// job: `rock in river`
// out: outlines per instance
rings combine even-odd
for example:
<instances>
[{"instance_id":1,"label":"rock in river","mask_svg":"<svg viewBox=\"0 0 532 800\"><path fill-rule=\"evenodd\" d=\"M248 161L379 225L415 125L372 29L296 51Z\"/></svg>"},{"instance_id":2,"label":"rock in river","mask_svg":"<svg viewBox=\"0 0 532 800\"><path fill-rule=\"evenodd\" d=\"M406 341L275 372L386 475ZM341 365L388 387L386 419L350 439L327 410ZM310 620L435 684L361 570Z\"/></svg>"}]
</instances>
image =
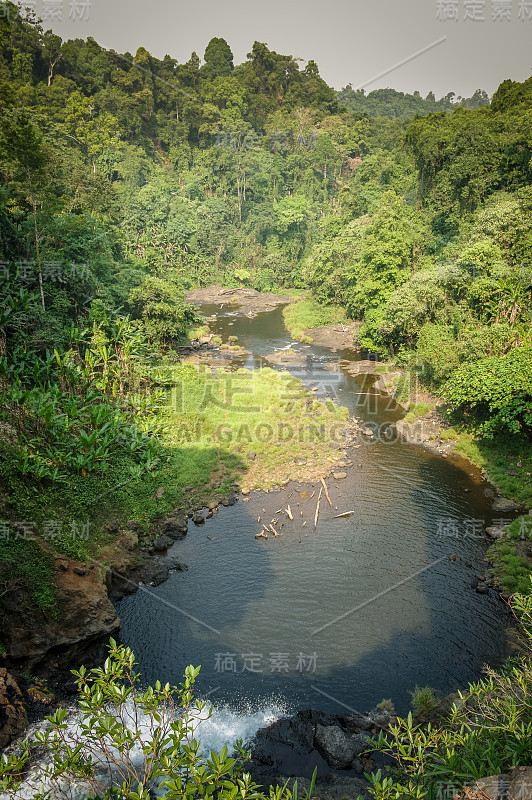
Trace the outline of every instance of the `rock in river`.
<instances>
[{"instance_id":1,"label":"rock in river","mask_svg":"<svg viewBox=\"0 0 532 800\"><path fill-rule=\"evenodd\" d=\"M492 510L502 513L516 513L523 509L521 505L507 498L501 497L497 497L494 501L492 505Z\"/></svg>"}]
</instances>

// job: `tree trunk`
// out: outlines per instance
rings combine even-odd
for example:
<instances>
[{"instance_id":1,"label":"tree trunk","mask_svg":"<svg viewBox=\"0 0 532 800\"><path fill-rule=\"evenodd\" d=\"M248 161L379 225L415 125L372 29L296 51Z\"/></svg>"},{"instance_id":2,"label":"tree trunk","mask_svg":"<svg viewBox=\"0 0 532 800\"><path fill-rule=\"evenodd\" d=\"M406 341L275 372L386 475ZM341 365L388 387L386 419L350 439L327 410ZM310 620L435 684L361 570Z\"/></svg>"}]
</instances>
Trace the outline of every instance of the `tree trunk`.
<instances>
[{"instance_id":1,"label":"tree trunk","mask_svg":"<svg viewBox=\"0 0 532 800\"><path fill-rule=\"evenodd\" d=\"M39 239L36 212L36 200L33 191L31 181L31 172L28 168L27 172L30 186L30 189L34 224L35 247L38 270L39 285L40 289L41 301L43 311L46 311L43 286L41 264L40 260Z\"/></svg>"}]
</instances>

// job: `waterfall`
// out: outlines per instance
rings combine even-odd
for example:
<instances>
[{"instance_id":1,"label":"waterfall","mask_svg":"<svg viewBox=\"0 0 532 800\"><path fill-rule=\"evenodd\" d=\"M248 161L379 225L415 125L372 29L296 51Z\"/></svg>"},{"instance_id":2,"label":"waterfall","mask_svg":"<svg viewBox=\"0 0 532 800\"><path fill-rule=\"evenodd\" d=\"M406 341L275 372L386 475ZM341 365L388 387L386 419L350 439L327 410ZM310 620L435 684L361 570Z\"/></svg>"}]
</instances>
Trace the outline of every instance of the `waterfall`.
<instances>
[{"instance_id":1,"label":"waterfall","mask_svg":"<svg viewBox=\"0 0 532 800\"><path fill-rule=\"evenodd\" d=\"M199 719L193 722L194 735L201 741L200 754L205 761L213 750L218 754L226 744L231 755L239 739L245 744L251 743L257 731L269 725L287 713L282 704L274 701L259 709L244 706L236 710L226 705L212 706L212 714L207 720L205 710ZM84 800L90 792L87 784L72 785L66 782L61 783L53 782L43 774L52 761L48 756L41 752L20 788L16 791L16 800L33 800L35 792L53 789L51 796L54 800ZM129 730L141 732L141 740L131 752L130 761L132 766L141 772L143 762L142 743L147 743L157 726L151 715L140 716L135 723L135 710L132 703L127 703L122 712L122 718ZM82 740L83 713L73 706L69 711L63 738L71 745ZM98 764L97 773L102 784L111 785L113 777L108 758L103 749L99 752L92 751L94 762ZM42 721L30 727L22 741L29 743L35 742L36 735L49 727L48 721ZM120 764L121 760L115 748L108 746L105 750ZM163 799L166 790L155 788L154 795ZM0 800L13 800L13 796L0 792Z\"/></svg>"}]
</instances>

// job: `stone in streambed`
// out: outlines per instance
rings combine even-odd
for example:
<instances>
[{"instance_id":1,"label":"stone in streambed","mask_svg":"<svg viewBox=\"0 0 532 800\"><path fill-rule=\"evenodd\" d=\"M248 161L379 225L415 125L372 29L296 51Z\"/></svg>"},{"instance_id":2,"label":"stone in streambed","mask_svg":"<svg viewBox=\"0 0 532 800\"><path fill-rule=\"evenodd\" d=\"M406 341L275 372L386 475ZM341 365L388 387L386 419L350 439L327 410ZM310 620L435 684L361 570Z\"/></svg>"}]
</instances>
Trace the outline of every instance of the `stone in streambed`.
<instances>
[{"instance_id":1,"label":"stone in streambed","mask_svg":"<svg viewBox=\"0 0 532 800\"><path fill-rule=\"evenodd\" d=\"M343 472L335 472L333 473L333 477L335 480L339 480L344 479L347 477L347 473Z\"/></svg>"},{"instance_id":2,"label":"stone in streambed","mask_svg":"<svg viewBox=\"0 0 532 800\"><path fill-rule=\"evenodd\" d=\"M182 539L187 532L188 527L187 516L183 513L179 512L165 518L163 525L163 533L168 536L173 540Z\"/></svg>"},{"instance_id":3,"label":"stone in streambed","mask_svg":"<svg viewBox=\"0 0 532 800\"><path fill-rule=\"evenodd\" d=\"M166 581L169 577L169 569L165 564L161 564L161 565L157 567L152 575L150 582L152 586L156 587L160 585Z\"/></svg>"},{"instance_id":4,"label":"stone in streambed","mask_svg":"<svg viewBox=\"0 0 532 800\"><path fill-rule=\"evenodd\" d=\"M498 497L492 504L492 510L502 513L509 513L518 512L523 509L521 505L507 498L502 497Z\"/></svg>"},{"instance_id":5,"label":"stone in streambed","mask_svg":"<svg viewBox=\"0 0 532 800\"><path fill-rule=\"evenodd\" d=\"M503 531L501 528L494 526L489 526L485 528L485 532L490 538L495 539L500 539L503 535Z\"/></svg>"}]
</instances>

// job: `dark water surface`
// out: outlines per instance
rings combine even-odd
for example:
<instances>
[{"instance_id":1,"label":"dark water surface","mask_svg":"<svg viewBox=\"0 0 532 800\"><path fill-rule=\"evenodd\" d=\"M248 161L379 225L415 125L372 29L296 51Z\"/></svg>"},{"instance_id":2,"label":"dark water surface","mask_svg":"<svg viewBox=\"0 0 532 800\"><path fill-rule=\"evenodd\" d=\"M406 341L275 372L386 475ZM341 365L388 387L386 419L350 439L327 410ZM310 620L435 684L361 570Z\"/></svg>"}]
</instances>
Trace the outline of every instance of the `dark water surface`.
<instances>
[{"instance_id":1,"label":"dark water surface","mask_svg":"<svg viewBox=\"0 0 532 800\"><path fill-rule=\"evenodd\" d=\"M445 694L477 678L484 663L497 663L503 656L503 630L509 618L496 594L480 596L469 586L474 575L483 573L486 541L476 535L480 523L489 524L493 516L479 474L459 458L445 459L393 437L347 450L354 463L344 481L328 481L334 509L324 504L316 532L310 523L276 539L256 540L258 515L269 519L289 501L297 519L300 509L298 492L313 487L291 484L279 493L252 493L249 500L224 509L199 528L190 523L187 539L176 543L171 552L190 567L187 573L173 573L164 585L127 597L118 604L123 641L134 648L145 682L161 681L180 682L186 664L201 665L199 693L217 704L252 712L268 706L294 711L307 706L338 713L343 708L366 710L384 698L392 698L401 713L408 708L412 687L429 685ZM305 353L305 364L289 369L322 396L335 396L352 414L384 427L404 415L389 398L372 388L373 378L350 375L342 369L342 359L355 360L354 355L293 343L293 349ZM233 333L252 355L241 359L245 367L260 367L266 354L292 343L283 325L281 308L249 319L224 309L213 329L225 338ZM333 519L333 515L347 510L356 511L350 519ZM217 307L202 307L203 314L218 313Z\"/></svg>"}]
</instances>

